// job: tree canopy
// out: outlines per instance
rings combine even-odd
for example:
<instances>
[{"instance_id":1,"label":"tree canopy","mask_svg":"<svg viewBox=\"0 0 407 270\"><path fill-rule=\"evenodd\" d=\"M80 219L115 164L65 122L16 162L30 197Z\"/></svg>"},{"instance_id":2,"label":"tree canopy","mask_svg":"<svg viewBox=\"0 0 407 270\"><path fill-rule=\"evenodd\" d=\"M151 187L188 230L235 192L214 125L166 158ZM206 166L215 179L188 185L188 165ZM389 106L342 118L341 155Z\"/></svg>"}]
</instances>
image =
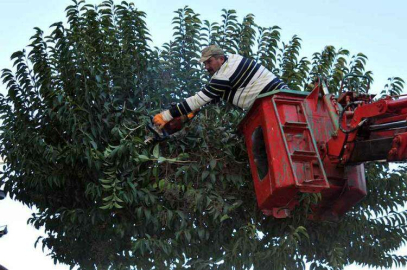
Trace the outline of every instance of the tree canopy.
<instances>
[{"instance_id":1,"label":"tree canopy","mask_svg":"<svg viewBox=\"0 0 407 270\"><path fill-rule=\"evenodd\" d=\"M56 261L86 269L177 269L189 267L198 269L305 269L305 262L311 263L311 269L341 269L350 263L382 267L407 264L407 256L391 255L407 241L406 211L400 209L407 201L406 166L402 165L392 173L386 164L371 163L366 166L368 196L338 222L317 222L307 219L305 208L299 207L290 219L277 219L263 215L257 206L244 143L235 128L242 117L242 112L230 106L213 105L206 107L192 123L170 141L153 145L144 144L149 116L190 95L202 87L208 78L198 62L200 49L209 44L219 44L225 51L254 58L283 79L292 90L311 90L313 76L327 77L331 93L337 93L344 75L351 73L373 77L372 72L365 70L367 57L361 53L353 55L346 49L327 46L310 57L300 57L301 39L296 35L286 42L280 39L281 30L278 26L266 27L256 25L253 13L239 19L235 10L223 10L220 22L205 21L188 6L175 11L172 40L160 47L152 47L144 13L132 3L107 1L95 6L74 0L66 9L67 24L60 22L53 24L48 35L36 27L27 50L16 51L11 57L15 69L3 69L2 78L9 93L0 97L1 143L0 154L6 161L1 174L0 183L12 198L38 210L28 221L37 228L44 226L47 236L36 241L50 250L50 254ZM402 92L404 81L398 77L392 77L383 89L384 94L398 95ZM302 197L305 206L314 202L317 197L311 195ZM366 81L360 81L362 87L366 88Z\"/></svg>"}]
</instances>

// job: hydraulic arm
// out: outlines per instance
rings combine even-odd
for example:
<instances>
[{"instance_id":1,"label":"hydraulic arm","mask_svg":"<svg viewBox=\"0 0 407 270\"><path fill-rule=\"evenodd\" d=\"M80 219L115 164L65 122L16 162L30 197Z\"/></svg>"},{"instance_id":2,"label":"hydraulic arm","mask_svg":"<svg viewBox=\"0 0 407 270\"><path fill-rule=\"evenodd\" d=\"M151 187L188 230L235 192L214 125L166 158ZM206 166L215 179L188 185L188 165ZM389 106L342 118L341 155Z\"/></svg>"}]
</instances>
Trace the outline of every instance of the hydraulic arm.
<instances>
[{"instance_id":1,"label":"hydraulic arm","mask_svg":"<svg viewBox=\"0 0 407 270\"><path fill-rule=\"evenodd\" d=\"M407 98L401 98L388 97L375 102L370 102L360 96L346 99L343 104L344 108L342 111L338 120L340 125L337 135L332 137L327 143L328 155L334 163L349 164L367 161L375 161L379 160L394 161L403 161L407 159L406 144L407 146L407 135L406 131L407 125Z\"/></svg>"}]
</instances>

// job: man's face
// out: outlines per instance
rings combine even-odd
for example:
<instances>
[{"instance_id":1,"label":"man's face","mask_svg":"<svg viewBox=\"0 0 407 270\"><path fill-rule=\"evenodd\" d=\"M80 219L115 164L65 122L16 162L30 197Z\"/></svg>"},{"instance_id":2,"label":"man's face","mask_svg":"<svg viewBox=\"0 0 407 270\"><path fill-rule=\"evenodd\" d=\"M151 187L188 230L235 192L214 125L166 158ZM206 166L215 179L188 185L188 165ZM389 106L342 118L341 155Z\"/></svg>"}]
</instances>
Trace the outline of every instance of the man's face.
<instances>
[{"instance_id":1,"label":"man's face","mask_svg":"<svg viewBox=\"0 0 407 270\"><path fill-rule=\"evenodd\" d=\"M224 62L224 56L215 57L213 56L204 62L203 63L205 68L208 72L211 76L212 75L218 71Z\"/></svg>"}]
</instances>

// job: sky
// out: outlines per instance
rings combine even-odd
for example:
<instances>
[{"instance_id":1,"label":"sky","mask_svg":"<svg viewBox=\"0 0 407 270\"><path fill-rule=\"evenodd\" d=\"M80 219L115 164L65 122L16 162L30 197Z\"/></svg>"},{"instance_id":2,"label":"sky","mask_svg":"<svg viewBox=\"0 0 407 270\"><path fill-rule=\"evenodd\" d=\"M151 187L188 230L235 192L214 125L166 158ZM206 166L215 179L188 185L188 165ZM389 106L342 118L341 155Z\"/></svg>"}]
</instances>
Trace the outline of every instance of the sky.
<instances>
[{"instance_id":1,"label":"sky","mask_svg":"<svg viewBox=\"0 0 407 270\"><path fill-rule=\"evenodd\" d=\"M373 71L374 82L371 87L372 93L379 93L385 85L387 78L397 76L407 80L407 31L407 2L402 0L389 0L385 1L375 0L307 0L278 1L272 0L215 0L139 0L134 2L136 7L147 14L146 21L155 46L159 47L164 43L170 41L172 36L171 20L175 16L174 11L187 5L197 13L202 14L200 18L215 22L221 22L222 9L236 9L239 20L249 13L254 14L256 23L264 27L277 25L281 28L282 40L288 42L294 34L302 39L301 55L310 58L314 52L319 52L327 45L348 49L352 55L361 52L368 56L367 70ZM73 2L69 0L0 0L0 69L13 67L10 57L13 52L23 49L29 44L29 39L34 33L33 27L39 27L48 35L50 25L59 21L65 22L65 8ZM43 233L25 223L35 209L31 209L7 198L0 202L0 225L8 225L9 233L0 239L0 264L11 270L29 269L56 270L67 270L68 266L59 264L55 266L52 259L43 253L40 244L35 250L34 241ZM363 269L359 266L347 266L346 270ZM0 82L0 93L6 94L5 86ZM407 248L397 252L401 255L407 255ZM95 4L103 2L87 0L86 3Z\"/></svg>"}]
</instances>

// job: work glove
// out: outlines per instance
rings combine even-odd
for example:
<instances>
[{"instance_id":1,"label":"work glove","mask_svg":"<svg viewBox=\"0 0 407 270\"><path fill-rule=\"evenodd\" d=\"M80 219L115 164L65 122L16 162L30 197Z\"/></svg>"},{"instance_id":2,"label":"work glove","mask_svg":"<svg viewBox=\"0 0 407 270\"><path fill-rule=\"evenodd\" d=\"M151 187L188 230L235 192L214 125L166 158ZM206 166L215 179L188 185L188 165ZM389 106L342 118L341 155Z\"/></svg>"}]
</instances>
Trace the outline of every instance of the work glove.
<instances>
[{"instance_id":1,"label":"work glove","mask_svg":"<svg viewBox=\"0 0 407 270\"><path fill-rule=\"evenodd\" d=\"M161 129L163 128L165 124L172 120L173 118L170 113L169 110L166 110L160 113L155 115L153 119L153 123Z\"/></svg>"}]
</instances>

